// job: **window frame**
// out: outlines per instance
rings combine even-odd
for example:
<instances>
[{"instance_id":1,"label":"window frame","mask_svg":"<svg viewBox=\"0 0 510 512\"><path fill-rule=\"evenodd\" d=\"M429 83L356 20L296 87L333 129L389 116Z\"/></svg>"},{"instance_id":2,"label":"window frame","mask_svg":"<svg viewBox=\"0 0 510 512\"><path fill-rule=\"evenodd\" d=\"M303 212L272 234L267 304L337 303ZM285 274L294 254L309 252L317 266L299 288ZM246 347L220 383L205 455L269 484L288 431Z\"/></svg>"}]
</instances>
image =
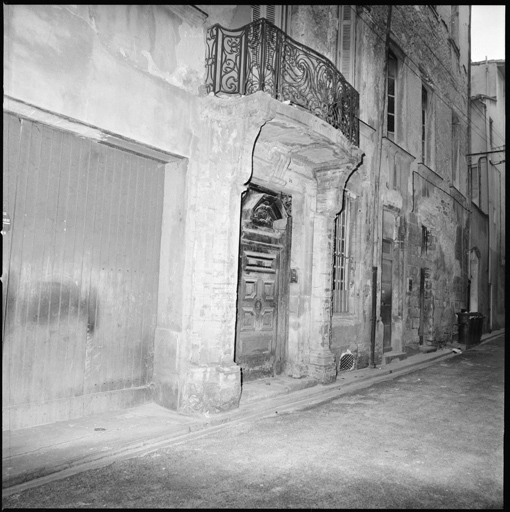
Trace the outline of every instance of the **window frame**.
<instances>
[{"instance_id":1,"label":"window frame","mask_svg":"<svg viewBox=\"0 0 510 512\"><path fill-rule=\"evenodd\" d=\"M460 120L458 116L452 108L451 127L451 134L452 156L451 154L452 162L452 182L455 188L459 189L460 181L460 155L461 129Z\"/></svg>"},{"instance_id":2,"label":"window frame","mask_svg":"<svg viewBox=\"0 0 510 512\"><path fill-rule=\"evenodd\" d=\"M471 164L469 168L470 192L471 202L477 206L480 211L487 215L489 214L489 205L488 190L489 186L488 179L488 170L489 162L487 156L482 156L477 159L475 164Z\"/></svg>"},{"instance_id":3,"label":"window frame","mask_svg":"<svg viewBox=\"0 0 510 512\"><path fill-rule=\"evenodd\" d=\"M480 181L478 161L476 163L469 166L470 176L470 188L471 202L479 207L480 189Z\"/></svg>"},{"instance_id":4,"label":"window frame","mask_svg":"<svg viewBox=\"0 0 510 512\"><path fill-rule=\"evenodd\" d=\"M420 145L421 161L425 166L432 169L434 160L435 150L434 145L435 141L434 136L434 103L433 105L434 92L429 85L422 81L421 94L421 141ZM424 92L426 96L426 104L424 109Z\"/></svg>"},{"instance_id":5,"label":"window frame","mask_svg":"<svg viewBox=\"0 0 510 512\"><path fill-rule=\"evenodd\" d=\"M355 59L356 55L355 48L355 39L356 10L354 5L338 5L338 23L337 46L336 67L350 84L354 86L355 64Z\"/></svg>"},{"instance_id":6,"label":"window frame","mask_svg":"<svg viewBox=\"0 0 510 512\"><path fill-rule=\"evenodd\" d=\"M344 196L344 207L340 213L336 216L335 221L333 254L332 291L332 313L335 315L352 315L354 312L354 305L352 299L353 289L352 291L350 285L354 277L355 245L356 221L355 223L356 216L358 197L346 189Z\"/></svg>"},{"instance_id":7,"label":"window frame","mask_svg":"<svg viewBox=\"0 0 510 512\"><path fill-rule=\"evenodd\" d=\"M388 52L387 84L386 105L386 133L388 138L394 142L396 142L397 136L397 100L399 91L398 86L399 59L391 49ZM392 120L393 130L390 130L390 119Z\"/></svg>"},{"instance_id":8,"label":"window frame","mask_svg":"<svg viewBox=\"0 0 510 512\"><path fill-rule=\"evenodd\" d=\"M427 256L429 247L430 235L430 230L424 225L422 225L421 246L421 257L423 257Z\"/></svg>"},{"instance_id":9,"label":"window frame","mask_svg":"<svg viewBox=\"0 0 510 512\"><path fill-rule=\"evenodd\" d=\"M287 31L289 24L288 20L290 12L287 5L250 5L252 22L256 21L261 18L265 18L266 19L282 30L287 33Z\"/></svg>"},{"instance_id":10,"label":"window frame","mask_svg":"<svg viewBox=\"0 0 510 512\"><path fill-rule=\"evenodd\" d=\"M428 160L428 136L428 92L426 88L422 85L421 92L421 112L422 116L421 123L421 154L422 162L426 164Z\"/></svg>"}]
</instances>

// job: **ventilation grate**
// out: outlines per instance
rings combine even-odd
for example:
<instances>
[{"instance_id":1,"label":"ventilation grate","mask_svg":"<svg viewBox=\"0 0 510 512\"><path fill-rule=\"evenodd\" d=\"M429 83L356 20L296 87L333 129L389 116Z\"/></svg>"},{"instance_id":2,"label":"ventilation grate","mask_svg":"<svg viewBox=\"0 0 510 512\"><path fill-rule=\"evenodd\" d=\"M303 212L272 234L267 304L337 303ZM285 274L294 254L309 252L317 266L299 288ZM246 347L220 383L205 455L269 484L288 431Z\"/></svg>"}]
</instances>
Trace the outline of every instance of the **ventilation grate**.
<instances>
[{"instance_id":1,"label":"ventilation grate","mask_svg":"<svg viewBox=\"0 0 510 512\"><path fill-rule=\"evenodd\" d=\"M349 350L341 355L339 363L339 371L343 371L352 370L354 369L354 356Z\"/></svg>"}]
</instances>

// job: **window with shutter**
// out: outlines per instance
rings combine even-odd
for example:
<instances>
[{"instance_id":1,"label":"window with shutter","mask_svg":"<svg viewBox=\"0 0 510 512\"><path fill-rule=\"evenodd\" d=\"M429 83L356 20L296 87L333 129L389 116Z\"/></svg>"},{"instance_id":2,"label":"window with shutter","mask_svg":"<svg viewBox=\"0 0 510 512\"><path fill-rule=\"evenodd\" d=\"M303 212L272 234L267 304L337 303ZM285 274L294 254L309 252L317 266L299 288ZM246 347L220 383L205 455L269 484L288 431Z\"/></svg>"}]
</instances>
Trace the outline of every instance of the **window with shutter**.
<instances>
[{"instance_id":1,"label":"window with shutter","mask_svg":"<svg viewBox=\"0 0 510 512\"><path fill-rule=\"evenodd\" d=\"M452 110L452 178L453 184L458 190L460 182L459 179L460 175L459 171L460 155L460 125L459 120L457 115Z\"/></svg>"},{"instance_id":2,"label":"window with shutter","mask_svg":"<svg viewBox=\"0 0 510 512\"><path fill-rule=\"evenodd\" d=\"M357 205L355 197L346 190L344 210L337 217L335 221L335 239L334 252L333 275L333 313L352 313L352 306L350 303L350 284L353 279L353 262L354 253L353 249L354 225L355 227Z\"/></svg>"},{"instance_id":3,"label":"window with shutter","mask_svg":"<svg viewBox=\"0 0 510 512\"><path fill-rule=\"evenodd\" d=\"M261 18L265 18L272 23L283 30L286 31L287 6L277 5L252 5L252 21L256 21Z\"/></svg>"},{"instance_id":4,"label":"window with shutter","mask_svg":"<svg viewBox=\"0 0 510 512\"><path fill-rule=\"evenodd\" d=\"M390 50L388 58L387 92L387 135L390 140L395 140L396 114L397 84L396 81L398 68L397 59Z\"/></svg>"},{"instance_id":5,"label":"window with shutter","mask_svg":"<svg viewBox=\"0 0 510 512\"><path fill-rule=\"evenodd\" d=\"M273 5L267 5L266 8L266 13L268 21L273 22L271 23L276 23L275 14L275 6Z\"/></svg>"},{"instance_id":6,"label":"window with shutter","mask_svg":"<svg viewBox=\"0 0 510 512\"><path fill-rule=\"evenodd\" d=\"M470 166L471 190L471 198L472 202L478 206L480 206L480 177L478 163Z\"/></svg>"},{"instance_id":7,"label":"window with shutter","mask_svg":"<svg viewBox=\"0 0 510 512\"><path fill-rule=\"evenodd\" d=\"M428 163L428 156L427 148L428 139L427 141L428 129L428 94L427 89L422 86L422 162L426 164Z\"/></svg>"},{"instance_id":8,"label":"window with shutter","mask_svg":"<svg viewBox=\"0 0 510 512\"><path fill-rule=\"evenodd\" d=\"M485 156L479 158L478 162L479 178L479 203L478 205L483 212L487 214L489 213L488 192L488 158Z\"/></svg>"},{"instance_id":9,"label":"window with shutter","mask_svg":"<svg viewBox=\"0 0 510 512\"><path fill-rule=\"evenodd\" d=\"M344 5L339 7L339 17L340 21L339 26L338 44L339 54L337 61L337 65L340 71L347 81L352 84L354 77L354 24L353 26L354 19L352 6Z\"/></svg>"},{"instance_id":10,"label":"window with shutter","mask_svg":"<svg viewBox=\"0 0 510 512\"><path fill-rule=\"evenodd\" d=\"M265 7L264 6L256 5L252 5L252 21L254 21L258 20L261 16L261 7Z\"/></svg>"}]
</instances>

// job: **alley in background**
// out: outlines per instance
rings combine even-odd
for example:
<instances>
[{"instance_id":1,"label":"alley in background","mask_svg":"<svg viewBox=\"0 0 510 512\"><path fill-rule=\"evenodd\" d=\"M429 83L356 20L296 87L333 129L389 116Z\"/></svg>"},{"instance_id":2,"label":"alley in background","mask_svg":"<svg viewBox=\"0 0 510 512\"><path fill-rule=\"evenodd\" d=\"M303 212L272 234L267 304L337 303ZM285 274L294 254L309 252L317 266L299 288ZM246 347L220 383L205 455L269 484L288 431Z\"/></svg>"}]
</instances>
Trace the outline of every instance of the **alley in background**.
<instances>
[{"instance_id":1,"label":"alley in background","mask_svg":"<svg viewBox=\"0 0 510 512\"><path fill-rule=\"evenodd\" d=\"M3 499L3 507L132 508L192 508L215 507L244 508L260 507L301 508L503 508L503 472L504 336L429 367L308 409L274 416L253 422L234 425L196 440L156 451L145 456L116 462L105 468L90 471Z\"/></svg>"}]
</instances>

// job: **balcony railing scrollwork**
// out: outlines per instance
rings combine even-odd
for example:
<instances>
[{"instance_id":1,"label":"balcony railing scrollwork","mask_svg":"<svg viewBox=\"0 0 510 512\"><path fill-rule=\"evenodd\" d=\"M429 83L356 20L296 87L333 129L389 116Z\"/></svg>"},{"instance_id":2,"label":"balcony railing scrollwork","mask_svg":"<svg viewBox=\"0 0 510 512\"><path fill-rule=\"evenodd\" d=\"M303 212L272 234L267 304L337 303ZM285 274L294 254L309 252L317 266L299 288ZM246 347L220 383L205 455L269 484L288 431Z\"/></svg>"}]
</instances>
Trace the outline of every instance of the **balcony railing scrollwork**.
<instances>
[{"instance_id":1,"label":"balcony railing scrollwork","mask_svg":"<svg viewBox=\"0 0 510 512\"><path fill-rule=\"evenodd\" d=\"M281 101L288 101L302 107L341 131L353 144L359 145L359 126L358 122L359 102L359 94L345 79L330 60L310 48L295 41L273 24L263 18L257 21L235 30L226 29L217 24L211 27L207 32L206 87L208 93L212 92L216 95L249 95L261 90Z\"/></svg>"}]
</instances>

